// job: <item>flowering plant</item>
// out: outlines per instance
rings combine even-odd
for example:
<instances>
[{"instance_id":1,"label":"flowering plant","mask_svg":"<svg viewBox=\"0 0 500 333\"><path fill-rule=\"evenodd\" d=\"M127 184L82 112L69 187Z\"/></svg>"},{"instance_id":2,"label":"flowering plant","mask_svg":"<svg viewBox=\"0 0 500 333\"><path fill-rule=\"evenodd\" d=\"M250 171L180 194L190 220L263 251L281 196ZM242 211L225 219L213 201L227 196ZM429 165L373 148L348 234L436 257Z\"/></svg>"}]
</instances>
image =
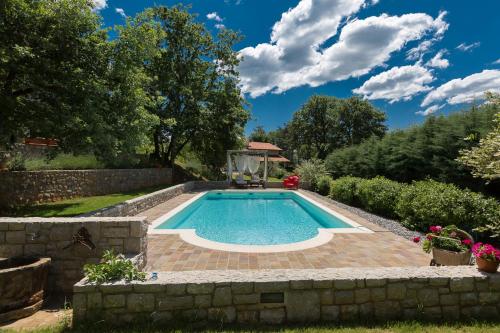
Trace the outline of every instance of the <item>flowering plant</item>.
<instances>
[{"instance_id":1,"label":"flowering plant","mask_svg":"<svg viewBox=\"0 0 500 333\"><path fill-rule=\"evenodd\" d=\"M445 227L437 226L431 226L422 245L425 252L429 253L434 247L440 249L456 252L469 252L473 244L473 238L466 232L453 225L450 225ZM420 237L414 238L414 242L420 242Z\"/></svg>"},{"instance_id":2,"label":"flowering plant","mask_svg":"<svg viewBox=\"0 0 500 333\"><path fill-rule=\"evenodd\" d=\"M472 251L475 257L477 258L481 258L488 261L496 262L500 262L500 250L496 248L489 244L484 244L480 242L478 242L472 247Z\"/></svg>"}]
</instances>

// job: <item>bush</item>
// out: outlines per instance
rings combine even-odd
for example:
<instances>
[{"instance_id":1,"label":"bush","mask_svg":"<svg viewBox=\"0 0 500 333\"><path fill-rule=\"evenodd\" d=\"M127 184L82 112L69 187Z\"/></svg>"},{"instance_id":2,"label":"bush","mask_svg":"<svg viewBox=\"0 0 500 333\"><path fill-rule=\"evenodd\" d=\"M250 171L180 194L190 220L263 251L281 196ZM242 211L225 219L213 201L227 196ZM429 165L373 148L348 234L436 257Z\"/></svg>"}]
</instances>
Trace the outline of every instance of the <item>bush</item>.
<instances>
[{"instance_id":1,"label":"bush","mask_svg":"<svg viewBox=\"0 0 500 333\"><path fill-rule=\"evenodd\" d=\"M295 173L300 176L302 182L309 182L312 190L316 190L317 183L319 178L323 176L327 176L326 168L324 162L318 159L311 159L302 162L295 170Z\"/></svg>"},{"instance_id":2,"label":"bush","mask_svg":"<svg viewBox=\"0 0 500 333\"><path fill-rule=\"evenodd\" d=\"M347 176L332 181L330 185L330 190L329 197L335 200L351 205L360 205L357 196L357 184L364 180L362 178Z\"/></svg>"},{"instance_id":3,"label":"bush","mask_svg":"<svg viewBox=\"0 0 500 333\"><path fill-rule=\"evenodd\" d=\"M475 228L496 224L500 217L500 206L495 199L486 199L482 195L466 190L461 190L453 185L430 180L414 182L412 185L404 187L396 205L396 212L402 221L402 224L411 229L425 231L432 225L439 225L444 226L451 225L455 225L459 228L469 231Z\"/></svg>"},{"instance_id":4,"label":"bush","mask_svg":"<svg viewBox=\"0 0 500 333\"><path fill-rule=\"evenodd\" d=\"M317 183L317 192L322 195L328 195L330 192L330 185L332 181L332 178L328 176L322 176L318 178Z\"/></svg>"},{"instance_id":5,"label":"bush","mask_svg":"<svg viewBox=\"0 0 500 333\"><path fill-rule=\"evenodd\" d=\"M137 280L144 281L146 276L144 272L139 271L134 265L131 260L126 259L121 255L116 255L111 251L104 251L102 262L98 264L88 264L84 266L84 271L85 275L90 282L102 283L125 279L127 281Z\"/></svg>"},{"instance_id":6,"label":"bush","mask_svg":"<svg viewBox=\"0 0 500 333\"><path fill-rule=\"evenodd\" d=\"M368 211L385 216L394 218L396 217L395 208L404 185L395 181L389 180L383 177L374 177L376 178L366 180L362 178L356 186L356 198L360 205Z\"/></svg>"}]
</instances>

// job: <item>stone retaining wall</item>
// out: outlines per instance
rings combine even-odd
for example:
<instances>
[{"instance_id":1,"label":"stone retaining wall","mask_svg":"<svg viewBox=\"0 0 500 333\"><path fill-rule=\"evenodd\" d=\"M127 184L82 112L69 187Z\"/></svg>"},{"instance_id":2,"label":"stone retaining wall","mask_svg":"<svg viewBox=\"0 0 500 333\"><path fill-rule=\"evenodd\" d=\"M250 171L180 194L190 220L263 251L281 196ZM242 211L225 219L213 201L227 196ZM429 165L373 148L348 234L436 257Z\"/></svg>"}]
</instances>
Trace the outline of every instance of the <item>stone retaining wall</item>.
<instances>
[{"instance_id":1,"label":"stone retaining wall","mask_svg":"<svg viewBox=\"0 0 500 333\"><path fill-rule=\"evenodd\" d=\"M287 322L305 322L328 321L338 322L359 320L420 319L444 319L451 320L471 318L498 319L500 308L500 274L482 274L473 267L464 266L460 267L384 268L348 268L313 270L293 270L160 272L158 280L154 281L126 283L122 282L100 285L88 284L83 280L74 286L73 319L76 323L99 318L114 324L145 320L150 322L211 321L232 323L269 324L279 324Z\"/></svg>"},{"instance_id":2,"label":"stone retaining wall","mask_svg":"<svg viewBox=\"0 0 500 333\"><path fill-rule=\"evenodd\" d=\"M136 215L142 212L183 193L191 191L195 186L194 182L187 182L185 183L174 186L125 201L116 205L108 207L82 215L83 216L104 216L108 217L115 216L131 216Z\"/></svg>"},{"instance_id":3,"label":"stone retaining wall","mask_svg":"<svg viewBox=\"0 0 500 333\"><path fill-rule=\"evenodd\" d=\"M150 169L110 169L88 170L62 170L18 172L0 172L0 207L6 207L56 201L76 197L102 195L121 192L162 185L172 185L172 169L166 168L152 168Z\"/></svg>"},{"instance_id":4,"label":"stone retaining wall","mask_svg":"<svg viewBox=\"0 0 500 333\"><path fill-rule=\"evenodd\" d=\"M0 218L0 257L28 256L45 257L51 257L51 265L49 275L49 290L58 293L71 293L73 285L83 277L83 266L87 263L98 263L104 250L113 249L118 253L123 253L135 258L139 267L144 267L146 258L147 242L147 224L144 218L131 217L99 218ZM73 244L73 236L83 227L88 231L96 248L92 250L80 244Z\"/></svg>"}]
</instances>

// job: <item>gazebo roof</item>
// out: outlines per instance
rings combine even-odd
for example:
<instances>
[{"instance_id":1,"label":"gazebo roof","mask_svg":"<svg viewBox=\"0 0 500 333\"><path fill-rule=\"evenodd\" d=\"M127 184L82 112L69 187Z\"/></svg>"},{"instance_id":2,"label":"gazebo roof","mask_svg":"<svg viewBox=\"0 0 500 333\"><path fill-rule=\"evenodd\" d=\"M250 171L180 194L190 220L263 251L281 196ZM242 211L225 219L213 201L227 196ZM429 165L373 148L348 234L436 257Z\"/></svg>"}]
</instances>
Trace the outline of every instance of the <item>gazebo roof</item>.
<instances>
[{"instance_id":1,"label":"gazebo roof","mask_svg":"<svg viewBox=\"0 0 500 333\"><path fill-rule=\"evenodd\" d=\"M249 150L259 150L278 151L282 151L282 149L270 143L264 142L258 142L252 141L248 143L247 148Z\"/></svg>"}]
</instances>

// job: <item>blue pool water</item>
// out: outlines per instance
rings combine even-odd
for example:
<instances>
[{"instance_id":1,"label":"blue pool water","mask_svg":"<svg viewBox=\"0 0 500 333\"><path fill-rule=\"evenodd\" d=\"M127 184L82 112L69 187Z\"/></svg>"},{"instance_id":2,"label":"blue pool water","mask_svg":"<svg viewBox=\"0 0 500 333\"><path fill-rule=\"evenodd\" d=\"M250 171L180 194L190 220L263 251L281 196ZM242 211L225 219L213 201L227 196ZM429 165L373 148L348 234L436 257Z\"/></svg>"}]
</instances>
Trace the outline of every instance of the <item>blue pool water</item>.
<instances>
[{"instance_id":1,"label":"blue pool water","mask_svg":"<svg viewBox=\"0 0 500 333\"><path fill-rule=\"evenodd\" d=\"M247 245L271 245L292 243L306 240L316 236L319 228L351 228L352 226L346 223L305 199L292 192L221 192L213 191L207 193L158 226L157 229L196 229L196 234L203 238L217 242Z\"/></svg>"}]
</instances>

